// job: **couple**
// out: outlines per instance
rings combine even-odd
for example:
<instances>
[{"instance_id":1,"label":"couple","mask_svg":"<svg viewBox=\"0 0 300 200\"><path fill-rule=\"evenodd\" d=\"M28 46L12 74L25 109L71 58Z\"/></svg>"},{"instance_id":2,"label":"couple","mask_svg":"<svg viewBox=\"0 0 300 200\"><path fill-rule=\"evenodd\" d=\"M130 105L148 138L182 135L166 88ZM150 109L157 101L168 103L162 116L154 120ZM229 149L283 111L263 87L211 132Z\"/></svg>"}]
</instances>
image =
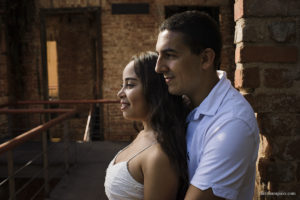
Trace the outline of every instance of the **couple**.
<instances>
[{"instance_id":1,"label":"couple","mask_svg":"<svg viewBox=\"0 0 300 200\"><path fill-rule=\"evenodd\" d=\"M223 199L238 200L251 200L253 196L257 155L259 141L257 124L252 108L237 90L232 87L230 81L226 79L225 72L215 70L219 63L222 45L220 33L217 25L208 15L195 11L187 11L173 16L165 20L161 25L156 46L157 53L147 52L134 57L125 68L123 72L123 85L117 96L121 99L121 108L124 118L142 122L143 129L132 143L118 153L108 166L105 182L105 191L110 200L120 199L124 200L131 199L164 200L174 199L201 200Z\"/></svg>"}]
</instances>

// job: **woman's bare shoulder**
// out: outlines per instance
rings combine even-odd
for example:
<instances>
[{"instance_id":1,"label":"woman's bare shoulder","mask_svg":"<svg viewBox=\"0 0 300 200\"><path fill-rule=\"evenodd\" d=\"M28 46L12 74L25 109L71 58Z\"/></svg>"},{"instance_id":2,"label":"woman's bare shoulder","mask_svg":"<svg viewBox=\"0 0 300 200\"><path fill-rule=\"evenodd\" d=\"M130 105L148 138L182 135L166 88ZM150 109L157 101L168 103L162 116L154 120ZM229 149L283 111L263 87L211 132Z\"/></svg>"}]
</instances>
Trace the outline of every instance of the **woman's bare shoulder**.
<instances>
[{"instance_id":1,"label":"woman's bare shoulder","mask_svg":"<svg viewBox=\"0 0 300 200\"><path fill-rule=\"evenodd\" d=\"M151 147L147 153L147 156L145 156L145 162L143 162L143 168L142 166L144 177L144 191L145 199L175 199L176 193L173 192L177 190L178 184L178 177L166 153L162 149L160 144L156 144Z\"/></svg>"},{"instance_id":2,"label":"woman's bare shoulder","mask_svg":"<svg viewBox=\"0 0 300 200\"><path fill-rule=\"evenodd\" d=\"M144 168L147 169L160 171L164 169L168 169L172 168L171 162L170 161L167 155L163 150L160 144L159 143L155 143L149 150L144 158L145 158L144 163Z\"/></svg>"}]
</instances>

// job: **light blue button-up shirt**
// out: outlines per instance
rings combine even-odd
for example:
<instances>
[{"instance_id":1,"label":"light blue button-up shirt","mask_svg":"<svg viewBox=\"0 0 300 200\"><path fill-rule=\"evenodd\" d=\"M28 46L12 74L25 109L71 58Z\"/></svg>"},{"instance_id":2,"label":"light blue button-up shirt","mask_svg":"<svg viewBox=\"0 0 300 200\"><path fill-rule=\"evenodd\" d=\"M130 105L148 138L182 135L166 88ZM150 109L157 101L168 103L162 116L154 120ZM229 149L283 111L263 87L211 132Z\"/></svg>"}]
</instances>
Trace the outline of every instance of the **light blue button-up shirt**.
<instances>
[{"instance_id":1,"label":"light blue button-up shirt","mask_svg":"<svg viewBox=\"0 0 300 200\"><path fill-rule=\"evenodd\" d=\"M256 165L259 143L259 131L254 113L250 105L240 93L236 89L232 87L231 83L226 77L226 73L222 71L218 71L219 81L202 103L189 114L187 118L188 125L187 134L187 149L189 158L188 163L190 183L201 190L212 188L214 195L232 200L252 200L254 191Z\"/></svg>"}]
</instances>

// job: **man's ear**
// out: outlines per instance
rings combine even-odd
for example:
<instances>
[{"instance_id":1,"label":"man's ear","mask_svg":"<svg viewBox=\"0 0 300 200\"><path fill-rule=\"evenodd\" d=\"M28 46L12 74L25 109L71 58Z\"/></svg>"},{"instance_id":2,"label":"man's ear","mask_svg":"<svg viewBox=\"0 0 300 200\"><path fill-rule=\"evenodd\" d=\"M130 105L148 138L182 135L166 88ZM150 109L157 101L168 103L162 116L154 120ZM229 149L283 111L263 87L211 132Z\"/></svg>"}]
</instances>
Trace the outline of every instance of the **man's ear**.
<instances>
[{"instance_id":1,"label":"man's ear","mask_svg":"<svg viewBox=\"0 0 300 200\"><path fill-rule=\"evenodd\" d=\"M213 49L209 48L207 48L201 53L202 55L202 69L205 70L206 70L214 66L215 53Z\"/></svg>"}]
</instances>

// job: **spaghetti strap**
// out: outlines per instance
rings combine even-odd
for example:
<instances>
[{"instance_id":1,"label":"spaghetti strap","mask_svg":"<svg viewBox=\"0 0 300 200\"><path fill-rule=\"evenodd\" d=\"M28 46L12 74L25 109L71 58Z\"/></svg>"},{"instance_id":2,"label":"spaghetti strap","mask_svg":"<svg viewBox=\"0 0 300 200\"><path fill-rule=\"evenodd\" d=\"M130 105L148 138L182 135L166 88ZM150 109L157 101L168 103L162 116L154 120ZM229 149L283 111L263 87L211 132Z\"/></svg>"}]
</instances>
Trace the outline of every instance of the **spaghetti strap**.
<instances>
[{"instance_id":1,"label":"spaghetti strap","mask_svg":"<svg viewBox=\"0 0 300 200\"><path fill-rule=\"evenodd\" d=\"M128 164L130 160L131 160L144 151L149 148L153 145L157 143L157 141L154 142L140 151L138 152L127 161L127 165Z\"/></svg>"},{"instance_id":2,"label":"spaghetti strap","mask_svg":"<svg viewBox=\"0 0 300 200\"><path fill-rule=\"evenodd\" d=\"M127 149L131 144L132 143L129 144L125 147L117 152L118 153L114 156L113 161L113 165L117 164L116 162L115 164L116 160L116 159L120 153Z\"/></svg>"}]
</instances>

